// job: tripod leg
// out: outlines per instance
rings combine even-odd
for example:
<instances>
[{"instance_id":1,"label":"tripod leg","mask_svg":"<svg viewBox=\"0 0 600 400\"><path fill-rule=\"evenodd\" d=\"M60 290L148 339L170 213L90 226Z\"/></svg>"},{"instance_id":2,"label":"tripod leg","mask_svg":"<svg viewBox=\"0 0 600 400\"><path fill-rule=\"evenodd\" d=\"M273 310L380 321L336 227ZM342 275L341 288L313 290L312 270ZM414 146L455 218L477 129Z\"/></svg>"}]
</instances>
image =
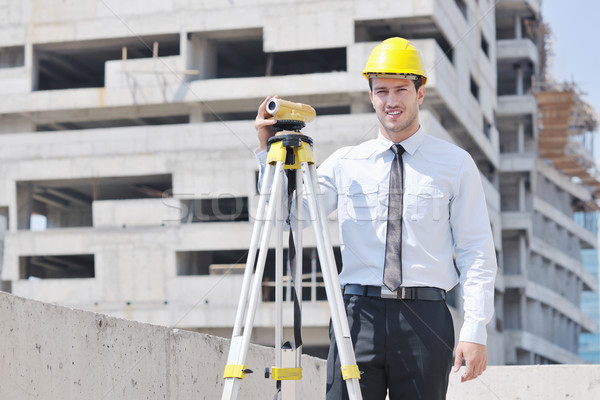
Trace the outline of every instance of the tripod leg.
<instances>
[{"instance_id":1,"label":"tripod leg","mask_svg":"<svg viewBox=\"0 0 600 400\"><path fill-rule=\"evenodd\" d=\"M302 228L302 224L303 218L302 214L303 204L302 200L303 192L303 178L300 170L296 170L296 194L297 218L298 222L296 225L295 235L296 241L296 273L294 277L294 284L300 317L302 312L303 288L303 251ZM301 368L302 343L295 343L297 351L296 354L296 367ZM300 338L302 334L301 330L302 326L300 320L298 328Z\"/></svg>"},{"instance_id":2,"label":"tripod leg","mask_svg":"<svg viewBox=\"0 0 600 400\"><path fill-rule=\"evenodd\" d=\"M301 325L302 279L302 196L302 175L298 169L293 169L293 174L288 176L289 179L295 179L296 216L298 221L295 226L290 228L293 232L293 241L290 236L288 253L290 256L290 262L288 270L288 278L293 278L293 288L288 280L287 290L289 291L287 297L288 301L293 301L294 313L294 332L293 330L294 341L292 346L281 350L282 367L291 369L301 371L302 342ZM299 372L300 376L295 379L285 380L280 381L281 387L281 398L287 400L301 399L299 380L301 376L301 372ZM291 291L295 296L293 299Z\"/></svg>"},{"instance_id":3,"label":"tripod leg","mask_svg":"<svg viewBox=\"0 0 600 400\"><path fill-rule=\"evenodd\" d=\"M272 180L274 175L274 166L267 163L265 171L263 183L261 189L253 230L246 263L242 287L240 294L240 300L245 300L239 302L235 319L232 336L238 336L241 334L243 322L248 296L251 281L259 243L260 239L261 228L263 228L265 221L264 221L266 206Z\"/></svg>"},{"instance_id":4,"label":"tripod leg","mask_svg":"<svg viewBox=\"0 0 600 400\"><path fill-rule=\"evenodd\" d=\"M237 398L240 381L245 377L244 364L249 344L252 326L258 303L271 231L278 198L281 198L282 193L284 162L278 161L274 169L269 204L266 213L266 218L263 217L267 194L269 189L270 177L273 167L267 163L267 178L261 189L261 198L259 202L259 208L251 242L250 253L247 260L243 284L248 286L243 288L239 303L224 377L225 381L222 400L231 400ZM250 299L248 300L248 290L250 286L250 280L254 267L254 261L261 225L263 230L260 240L260 249L250 292ZM243 333L241 331L246 303L248 307Z\"/></svg>"},{"instance_id":5,"label":"tripod leg","mask_svg":"<svg viewBox=\"0 0 600 400\"><path fill-rule=\"evenodd\" d=\"M342 375L346 382L349 398L353 400L362 400L359 383L360 375L356 362L347 318L341 292L333 251L326 224L327 220L324 211L317 198L319 191L316 170L313 164L309 165L302 161L301 166L304 177L304 186L307 193L311 221L313 227L327 295L336 342L342 367Z\"/></svg>"},{"instance_id":6,"label":"tripod leg","mask_svg":"<svg viewBox=\"0 0 600 400\"><path fill-rule=\"evenodd\" d=\"M287 191L282 188L281 195L276 198L276 238L275 261L275 364L276 368L282 368L282 363L283 326L283 238L283 227L282 204L282 198Z\"/></svg>"}]
</instances>

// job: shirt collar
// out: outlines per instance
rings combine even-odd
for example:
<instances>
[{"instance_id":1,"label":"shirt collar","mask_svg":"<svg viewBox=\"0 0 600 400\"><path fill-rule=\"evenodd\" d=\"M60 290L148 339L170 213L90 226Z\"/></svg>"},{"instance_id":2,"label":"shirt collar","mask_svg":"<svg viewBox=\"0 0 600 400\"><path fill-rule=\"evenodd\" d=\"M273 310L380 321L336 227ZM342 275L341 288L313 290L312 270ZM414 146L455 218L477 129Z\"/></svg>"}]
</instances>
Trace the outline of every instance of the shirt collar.
<instances>
[{"instance_id":1,"label":"shirt collar","mask_svg":"<svg viewBox=\"0 0 600 400\"><path fill-rule=\"evenodd\" d=\"M417 151L419 147L423 142L425 138L425 134L420 126L419 129L411 136L400 143L408 154L413 155ZM382 153L390 148L394 143L385 137L379 131L377 142L378 146L377 147L376 153Z\"/></svg>"}]
</instances>

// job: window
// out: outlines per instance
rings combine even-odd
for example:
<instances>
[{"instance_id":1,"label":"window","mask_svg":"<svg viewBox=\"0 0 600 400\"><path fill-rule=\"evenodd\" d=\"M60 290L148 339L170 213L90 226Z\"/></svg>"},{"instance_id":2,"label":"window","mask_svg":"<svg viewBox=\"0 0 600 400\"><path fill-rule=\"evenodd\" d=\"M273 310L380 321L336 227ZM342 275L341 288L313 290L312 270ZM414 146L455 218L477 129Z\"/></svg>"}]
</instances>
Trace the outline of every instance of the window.
<instances>
[{"instance_id":1,"label":"window","mask_svg":"<svg viewBox=\"0 0 600 400\"><path fill-rule=\"evenodd\" d=\"M488 138L490 138L491 128L492 126L485 116L483 118L483 131L484 135Z\"/></svg>"},{"instance_id":2,"label":"window","mask_svg":"<svg viewBox=\"0 0 600 400\"><path fill-rule=\"evenodd\" d=\"M207 222L220 222L249 221L248 201L248 197L221 196L216 198L195 199L189 200L181 200L182 204L186 206L187 211L187 215L182 216L182 222L186 223Z\"/></svg>"},{"instance_id":3,"label":"window","mask_svg":"<svg viewBox=\"0 0 600 400\"><path fill-rule=\"evenodd\" d=\"M80 255L54 255L22 256L19 258L20 268L20 279L62 279L85 278L95 278L95 263L93 254L82 254Z\"/></svg>"},{"instance_id":4,"label":"window","mask_svg":"<svg viewBox=\"0 0 600 400\"><path fill-rule=\"evenodd\" d=\"M93 222L92 213L92 202L98 200L116 200L158 198L164 198L172 187L171 174L159 175L78 179L28 181L17 181L18 222L18 229L39 230L73 227L91 227Z\"/></svg>"},{"instance_id":5,"label":"window","mask_svg":"<svg viewBox=\"0 0 600 400\"><path fill-rule=\"evenodd\" d=\"M465 18L465 19L469 18L467 16L467 5L465 1L463 0L455 0L455 2L457 6Z\"/></svg>"},{"instance_id":6,"label":"window","mask_svg":"<svg viewBox=\"0 0 600 400\"><path fill-rule=\"evenodd\" d=\"M479 101L479 86L475 81L471 75L470 80L470 91L473 96Z\"/></svg>"},{"instance_id":7,"label":"window","mask_svg":"<svg viewBox=\"0 0 600 400\"><path fill-rule=\"evenodd\" d=\"M485 37L484 37L482 33L481 38L481 48L485 55L489 58L489 44Z\"/></svg>"},{"instance_id":8,"label":"window","mask_svg":"<svg viewBox=\"0 0 600 400\"><path fill-rule=\"evenodd\" d=\"M215 275L244 273L247 254L247 250L227 250L223 251L182 251L176 253L176 267L178 276L204 275Z\"/></svg>"},{"instance_id":9,"label":"window","mask_svg":"<svg viewBox=\"0 0 600 400\"><path fill-rule=\"evenodd\" d=\"M9 224L9 210L8 206L0 206L0 238L3 233L3 232L8 230Z\"/></svg>"},{"instance_id":10,"label":"window","mask_svg":"<svg viewBox=\"0 0 600 400\"><path fill-rule=\"evenodd\" d=\"M122 47L127 47L127 59L140 58L151 58L153 54L152 42L157 42L159 46L160 56L178 55L180 51L179 46L179 35L175 34L168 35L136 37L124 39L118 41L110 40L97 40L44 44L34 46L34 56L37 61L37 90L49 90L79 88L104 87L105 63L109 60L118 60L122 58Z\"/></svg>"},{"instance_id":11,"label":"window","mask_svg":"<svg viewBox=\"0 0 600 400\"><path fill-rule=\"evenodd\" d=\"M296 74L305 74L338 71L346 71L346 48L314 49L310 50L264 53L262 38L247 38L241 39L215 40L216 54L216 78L234 78L268 76L278 76Z\"/></svg>"},{"instance_id":12,"label":"window","mask_svg":"<svg viewBox=\"0 0 600 400\"><path fill-rule=\"evenodd\" d=\"M7 68L20 67L24 66L24 46L18 46L14 47L8 47L0 48L0 68Z\"/></svg>"},{"instance_id":13,"label":"window","mask_svg":"<svg viewBox=\"0 0 600 400\"><path fill-rule=\"evenodd\" d=\"M441 49L451 63L454 63L454 54L453 47L448 40L440 30L438 25L432 19L418 18L396 18L392 19L384 19L355 22L355 43L370 42L379 42L394 36L399 36L411 41L422 39L433 39Z\"/></svg>"}]
</instances>

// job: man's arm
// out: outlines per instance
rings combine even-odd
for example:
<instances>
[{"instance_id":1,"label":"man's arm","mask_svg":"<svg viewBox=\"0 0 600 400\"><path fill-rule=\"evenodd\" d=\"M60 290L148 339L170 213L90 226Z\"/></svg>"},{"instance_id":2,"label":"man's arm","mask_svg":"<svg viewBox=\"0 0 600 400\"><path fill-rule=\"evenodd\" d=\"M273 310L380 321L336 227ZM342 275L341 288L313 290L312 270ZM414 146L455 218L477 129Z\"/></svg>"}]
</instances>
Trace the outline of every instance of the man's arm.
<instances>
[{"instance_id":1,"label":"man's arm","mask_svg":"<svg viewBox=\"0 0 600 400\"><path fill-rule=\"evenodd\" d=\"M465 156L455 196L452 200L450 221L455 243L456 264L460 272L460 284L463 296L464 320L455 354L454 371L458 371L464 358L466 366L465 374L461 378L462 382L477 378L487 367L487 339L486 324L491 320L494 309L494 284L497 265L494 246L485 198L478 169L470 156Z\"/></svg>"},{"instance_id":2,"label":"man's arm","mask_svg":"<svg viewBox=\"0 0 600 400\"><path fill-rule=\"evenodd\" d=\"M259 146L256 152L260 152L266 150L267 142L270 137L274 136L273 125L278 121L274 118L268 119L271 115L266 111L266 106L268 102L271 98L275 98L278 96L269 96L263 101L259 107L255 121L255 129L256 129L259 142Z\"/></svg>"},{"instance_id":3,"label":"man's arm","mask_svg":"<svg viewBox=\"0 0 600 400\"><path fill-rule=\"evenodd\" d=\"M482 374L486 370L487 364L487 349L486 345L470 342L460 341L457 346L455 353L453 372L458 372L462 364L463 358L465 361L465 372L461 377L461 382L465 382L476 378Z\"/></svg>"}]
</instances>

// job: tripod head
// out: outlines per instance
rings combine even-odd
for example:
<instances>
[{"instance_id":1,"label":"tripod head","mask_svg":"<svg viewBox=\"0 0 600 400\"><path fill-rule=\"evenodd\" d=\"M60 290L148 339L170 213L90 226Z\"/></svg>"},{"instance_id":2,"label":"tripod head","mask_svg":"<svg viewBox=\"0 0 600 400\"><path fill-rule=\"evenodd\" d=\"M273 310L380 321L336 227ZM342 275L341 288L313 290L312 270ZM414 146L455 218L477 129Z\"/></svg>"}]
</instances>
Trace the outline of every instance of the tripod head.
<instances>
[{"instance_id":1,"label":"tripod head","mask_svg":"<svg viewBox=\"0 0 600 400\"><path fill-rule=\"evenodd\" d=\"M272 127L275 133L286 131L300 132L301 129L304 128L307 122L311 122L315 119L316 111L311 106L300 103L296 103L281 99L273 98L268 101L266 108L268 113L279 121Z\"/></svg>"}]
</instances>

